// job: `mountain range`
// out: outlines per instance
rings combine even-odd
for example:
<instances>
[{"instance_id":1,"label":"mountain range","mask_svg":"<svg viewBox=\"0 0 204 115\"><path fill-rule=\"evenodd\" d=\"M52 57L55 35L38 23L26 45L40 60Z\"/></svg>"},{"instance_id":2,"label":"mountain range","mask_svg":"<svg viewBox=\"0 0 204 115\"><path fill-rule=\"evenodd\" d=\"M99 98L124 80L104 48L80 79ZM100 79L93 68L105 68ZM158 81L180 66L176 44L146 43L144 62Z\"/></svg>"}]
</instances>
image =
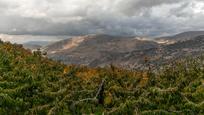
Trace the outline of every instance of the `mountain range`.
<instances>
[{"instance_id":1,"label":"mountain range","mask_svg":"<svg viewBox=\"0 0 204 115\"><path fill-rule=\"evenodd\" d=\"M165 63L181 58L191 56L195 56L199 55L203 52L204 38L204 31L189 31L191 32L186 32L171 36L163 37L152 39L147 39L139 37L126 37L106 35L102 34L98 35L88 35L76 37L59 41L42 47L42 51L47 52L47 56L52 59L60 61L66 64L82 65L86 65L92 67L102 67L107 66L111 64L117 66L127 68L136 69L145 67L147 65L158 66Z\"/></svg>"}]
</instances>

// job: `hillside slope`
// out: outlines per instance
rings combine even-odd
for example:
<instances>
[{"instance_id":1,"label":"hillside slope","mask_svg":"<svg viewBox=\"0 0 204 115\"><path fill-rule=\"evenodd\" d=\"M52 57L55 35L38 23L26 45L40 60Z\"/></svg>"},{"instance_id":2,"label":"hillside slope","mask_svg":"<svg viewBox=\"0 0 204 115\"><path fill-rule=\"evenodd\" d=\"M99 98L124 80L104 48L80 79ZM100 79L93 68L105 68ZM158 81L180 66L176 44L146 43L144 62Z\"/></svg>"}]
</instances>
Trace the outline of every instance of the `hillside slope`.
<instances>
[{"instance_id":1,"label":"hillside slope","mask_svg":"<svg viewBox=\"0 0 204 115\"><path fill-rule=\"evenodd\" d=\"M13 45L9 43L0 43L0 44L0 114L16 115L21 114L26 114L30 115L34 114L46 114L51 115L56 114L60 114L64 115L69 114L118 114L178 114L204 114L204 77L203 58L198 58L194 60L181 60L168 65L161 70L157 70L157 74L150 71L132 71L124 70L111 66L111 68L99 68L93 69L85 67L67 66L43 57L39 51L32 53L29 51L24 49L19 45Z\"/></svg>"},{"instance_id":2,"label":"hillside slope","mask_svg":"<svg viewBox=\"0 0 204 115\"><path fill-rule=\"evenodd\" d=\"M128 69L133 69L144 68L146 67L145 60L147 59L150 64L156 67L158 67L161 65L170 61L174 61L175 59L188 57L189 56L196 56L204 53L204 47L203 49L204 41L204 36L199 36L192 38L188 40L187 39L170 44L160 44L150 40L140 40L133 37L128 38L111 36L105 35L87 35L61 41L50 45L45 48L44 51L48 52L48 57L52 59L61 61L65 64L69 64L84 65L92 67L104 67L112 64L118 67L122 67Z\"/></svg>"},{"instance_id":3,"label":"hillside slope","mask_svg":"<svg viewBox=\"0 0 204 115\"><path fill-rule=\"evenodd\" d=\"M59 60L66 64L74 64L85 65L93 67L103 67L112 64L119 66L124 66L129 65L133 66L136 64L142 64L143 60L146 54L142 55L141 56L141 51L153 49L156 49L160 46L156 42L144 40L139 40L133 37L127 38L129 37L120 37L105 35L86 35L88 36L83 36L77 37L70 39L65 40L52 44L48 46L43 50L48 53L48 57L55 60ZM132 54L132 52L136 52L134 58L130 59L131 58L125 58Z\"/></svg>"}]
</instances>

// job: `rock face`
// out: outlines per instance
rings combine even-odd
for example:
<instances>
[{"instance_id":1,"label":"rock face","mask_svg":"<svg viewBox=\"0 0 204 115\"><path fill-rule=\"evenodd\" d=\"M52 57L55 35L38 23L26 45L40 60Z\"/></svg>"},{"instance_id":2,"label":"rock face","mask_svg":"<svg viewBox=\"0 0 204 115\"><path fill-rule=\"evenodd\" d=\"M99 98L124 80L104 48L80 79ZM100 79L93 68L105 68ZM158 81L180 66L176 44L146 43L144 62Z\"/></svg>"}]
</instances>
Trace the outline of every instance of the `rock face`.
<instances>
[{"instance_id":1,"label":"rock face","mask_svg":"<svg viewBox=\"0 0 204 115\"><path fill-rule=\"evenodd\" d=\"M182 40L182 38L175 38L179 40L170 44L161 44L156 41L147 40L143 40L133 37L120 37L105 35L89 35L85 36L82 36L64 40L47 46L43 49L48 53L48 57L55 60L59 60L66 64L70 64L85 65L93 67L99 67L97 66L103 67L111 64L122 67L129 68L143 68L147 63L156 66L175 59L177 58L181 58L185 56L195 55L195 56L200 54L203 52L204 44L204 36L200 36L189 39Z\"/></svg>"}]
</instances>

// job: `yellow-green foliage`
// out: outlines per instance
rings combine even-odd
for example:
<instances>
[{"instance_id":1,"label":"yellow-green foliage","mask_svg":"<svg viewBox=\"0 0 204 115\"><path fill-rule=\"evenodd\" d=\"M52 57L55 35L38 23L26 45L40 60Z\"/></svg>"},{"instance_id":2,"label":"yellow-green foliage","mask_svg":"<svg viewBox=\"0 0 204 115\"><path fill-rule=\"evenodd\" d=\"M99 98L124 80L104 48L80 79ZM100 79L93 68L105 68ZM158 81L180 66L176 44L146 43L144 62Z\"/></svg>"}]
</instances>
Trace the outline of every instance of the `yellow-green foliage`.
<instances>
[{"instance_id":1,"label":"yellow-green foliage","mask_svg":"<svg viewBox=\"0 0 204 115\"><path fill-rule=\"evenodd\" d=\"M58 62L53 61L41 56L39 51L32 53L29 51L24 49L19 45L13 45L9 43L0 43L0 115L7 115L26 114L30 115L35 114L65 115L74 114L140 114L189 114L204 114L204 69L203 59L199 58L192 60L183 61L181 60L164 67L164 68L154 73L150 71L136 71L124 70L112 66L109 68L98 68L92 69L87 67L69 66L64 65Z\"/></svg>"}]
</instances>

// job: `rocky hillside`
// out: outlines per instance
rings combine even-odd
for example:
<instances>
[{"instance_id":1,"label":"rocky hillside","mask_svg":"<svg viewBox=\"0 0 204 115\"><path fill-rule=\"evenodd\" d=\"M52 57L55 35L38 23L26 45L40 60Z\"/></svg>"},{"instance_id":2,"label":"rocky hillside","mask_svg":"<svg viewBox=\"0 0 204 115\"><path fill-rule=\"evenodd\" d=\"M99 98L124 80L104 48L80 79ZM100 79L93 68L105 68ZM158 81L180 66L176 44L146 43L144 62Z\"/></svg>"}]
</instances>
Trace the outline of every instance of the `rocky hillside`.
<instances>
[{"instance_id":1,"label":"rocky hillside","mask_svg":"<svg viewBox=\"0 0 204 115\"><path fill-rule=\"evenodd\" d=\"M202 54L204 50L203 47L204 41L204 36L199 36L189 39L190 40L185 39L169 44L162 44L156 41L144 40L137 39L133 37L128 38L126 37L119 37L104 35L90 35L86 36L82 36L66 40L61 41L50 45L45 48L44 51L48 52L48 57L55 60L59 60L66 64L86 65L93 67L103 67L112 64L116 66L130 69L134 69L143 68L147 66L146 61L148 61L148 64L158 67L163 64L176 59L191 56L196 56ZM180 34L178 36L187 35L185 34ZM182 38L177 37L181 40Z\"/></svg>"},{"instance_id":2,"label":"rocky hillside","mask_svg":"<svg viewBox=\"0 0 204 115\"><path fill-rule=\"evenodd\" d=\"M152 55L153 52L157 52L153 49L156 49L160 46L156 42L144 40L139 40L133 37L118 37L106 35L90 35L86 36L82 36L66 40L61 41L48 46L44 49L48 53L48 57L53 58L51 59L59 60L65 63L66 64L81 64L90 66L94 67L99 66L103 66L112 64L116 65L120 65L124 66L129 65L134 66L137 62L142 61L143 61L145 54L148 53L148 55ZM133 55L135 55L134 59L129 57ZM143 51L147 51L148 52L143 52Z\"/></svg>"}]
</instances>

